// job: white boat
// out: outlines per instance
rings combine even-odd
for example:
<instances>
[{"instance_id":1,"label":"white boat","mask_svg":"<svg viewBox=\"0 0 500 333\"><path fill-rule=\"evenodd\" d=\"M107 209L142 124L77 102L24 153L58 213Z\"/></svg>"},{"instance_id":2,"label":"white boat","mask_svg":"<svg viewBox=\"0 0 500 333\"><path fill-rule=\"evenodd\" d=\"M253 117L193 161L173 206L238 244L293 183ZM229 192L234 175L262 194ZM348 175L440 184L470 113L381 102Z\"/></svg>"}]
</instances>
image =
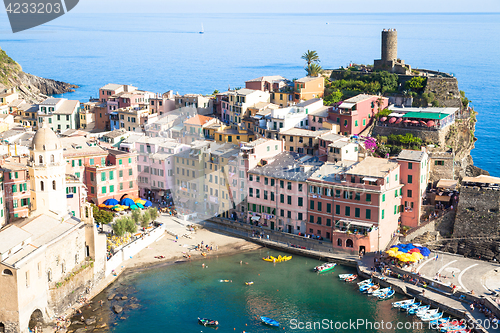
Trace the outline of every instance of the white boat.
<instances>
[{"instance_id":1,"label":"white boat","mask_svg":"<svg viewBox=\"0 0 500 333\"><path fill-rule=\"evenodd\" d=\"M423 321L430 321L437 320L443 317L443 312L439 313L435 312L437 313L430 315L422 317L419 318Z\"/></svg>"},{"instance_id":2,"label":"white boat","mask_svg":"<svg viewBox=\"0 0 500 333\"><path fill-rule=\"evenodd\" d=\"M203 34L204 34L204 31L203 24L201 24L201 31L198 33Z\"/></svg>"},{"instance_id":3,"label":"white boat","mask_svg":"<svg viewBox=\"0 0 500 333\"><path fill-rule=\"evenodd\" d=\"M372 295L373 296L377 296L378 298L378 296L386 293L390 291L391 288L382 288L384 289L379 289L373 292Z\"/></svg>"},{"instance_id":4,"label":"white boat","mask_svg":"<svg viewBox=\"0 0 500 333\"><path fill-rule=\"evenodd\" d=\"M366 284L359 287L359 291L361 292L365 292L371 287L375 284L371 283L368 283L370 284Z\"/></svg>"},{"instance_id":5,"label":"white boat","mask_svg":"<svg viewBox=\"0 0 500 333\"><path fill-rule=\"evenodd\" d=\"M366 279L368 280L364 280L358 283L357 282L358 286L366 285L364 284L369 284L373 281L370 279Z\"/></svg>"},{"instance_id":6,"label":"white boat","mask_svg":"<svg viewBox=\"0 0 500 333\"><path fill-rule=\"evenodd\" d=\"M439 309L431 309L426 311L418 312L416 313L417 317L421 318L424 317L430 316L434 314L438 313Z\"/></svg>"},{"instance_id":7,"label":"white boat","mask_svg":"<svg viewBox=\"0 0 500 333\"><path fill-rule=\"evenodd\" d=\"M394 307L398 308L404 305L411 304L413 304L415 301L415 299L411 299L413 300L407 300L395 302L392 303L392 307Z\"/></svg>"},{"instance_id":8,"label":"white boat","mask_svg":"<svg viewBox=\"0 0 500 333\"><path fill-rule=\"evenodd\" d=\"M356 274L339 274L339 279L344 280L355 275Z\"/></svg>"},{"instance_id":9,"label":"white boat","mask_svg":"<svg viewBox=\"0 0 500 333\"><path fill-rule=\"evenodd\" d=\"M371 287L367 290L367 294L370 295L371 295L376 291L380 289L380 286L379 285L375 285Z\"/></svg>"}]
</instances>

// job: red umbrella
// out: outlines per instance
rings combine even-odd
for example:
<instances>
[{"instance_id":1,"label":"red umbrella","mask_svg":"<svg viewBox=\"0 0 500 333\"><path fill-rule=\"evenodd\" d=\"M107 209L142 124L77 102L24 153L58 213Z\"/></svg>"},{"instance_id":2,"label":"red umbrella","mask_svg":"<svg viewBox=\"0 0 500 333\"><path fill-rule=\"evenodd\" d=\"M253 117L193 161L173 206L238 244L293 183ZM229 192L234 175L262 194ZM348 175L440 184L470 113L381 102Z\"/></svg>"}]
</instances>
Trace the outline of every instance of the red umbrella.
<instances>
[{"instance_id":1,"label":"red umbrella","mask_svg":"<svg viewBox=\"0 0 500 333\"><path fill-rule=\"evenodd\" d=\"M381 117L380 120L381 121L383 122L387 120L387 117Z\"/></svg>"},{"instance_id":2,"label":"red umbrella","mask_svg":"<svg viewBox=\"0 0 500 333\"><path fill-rule=\"evenodd\" d=\"M396 122L396 124L401 124L399 123L403 122L403 118L398 118Z\"/></svg>"},{"instance_id":3,"label":"red umbrella","mask_svg":"<svg viewBox=\"0 0 500 333\"><path fill-rule=\"evenodd\" d=\"M425 122L426 121L421 120L420 123L425 126L428 124Z\"/></svg>"},{"instance_id":4,"label":"red umbrella","mask_svg":"<svg viewBox=\"0 0 500 333\"><path fill-rule=\"evenodd\" d=\"M410 122L413 124L419 124L419 121L414 120Z\"/></svg>"},{"instance_id":5,"label":"red umbrella","mask_svg":"<svg viewBox=\"0 0 500 333\"><path fill-rule=\"evenodd\" d=\"M394 117L393 117L389 119L389 123L391 123L391 124L396 122L397 119Z\"/></svg>"},{"instance_id":6,"label":"red umbrella","mask_svg":"<svg viewBox=\"0 0 500 333\"><path fill-rule=\"evenodd\" d=\"M427 126L430 127L435 126L435 122L431 120L427 122Z\"/></svg>"},{"instance_id":7,"label":"red umbrella","mask_svg":"<svg viewBox=\"0 0 500 333\"><path fill-rule=\"evenodd\" d=\"M407 120L409 119L405 120L404 119L404 123L411 123L411 120Z\"/></svg>"}]
</instances>

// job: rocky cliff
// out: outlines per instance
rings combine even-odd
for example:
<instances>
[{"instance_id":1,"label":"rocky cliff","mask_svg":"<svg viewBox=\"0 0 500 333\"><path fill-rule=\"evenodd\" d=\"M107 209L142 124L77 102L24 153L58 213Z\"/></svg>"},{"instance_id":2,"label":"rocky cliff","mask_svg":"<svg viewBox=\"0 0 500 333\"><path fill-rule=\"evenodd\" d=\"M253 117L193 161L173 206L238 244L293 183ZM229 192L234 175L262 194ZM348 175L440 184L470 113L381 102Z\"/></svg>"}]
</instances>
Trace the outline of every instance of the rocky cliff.
<instances>
[{"instance_id":1,"label":"rocky cliff","mask_svg":"<svg viewBox=\"0 0 500 333\"><path fill-rule=\"evenodd\" d=\"M64 82L47 79L23 72L21 66L6 54L6 52L0 49L0 90L13 87L17 87L20 97L31 103L40 102L49 96L74 91L78 86Z\"/></svg>"}]
</instances>

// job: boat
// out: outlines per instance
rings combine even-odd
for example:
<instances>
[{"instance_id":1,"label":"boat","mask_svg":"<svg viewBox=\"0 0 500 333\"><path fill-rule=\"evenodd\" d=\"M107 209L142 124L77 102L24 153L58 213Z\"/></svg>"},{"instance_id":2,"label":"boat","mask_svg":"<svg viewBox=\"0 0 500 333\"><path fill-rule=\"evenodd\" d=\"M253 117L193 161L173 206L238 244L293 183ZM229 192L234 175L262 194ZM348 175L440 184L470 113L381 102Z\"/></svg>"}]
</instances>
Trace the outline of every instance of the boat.
<instances>
[{"instance_id":1,"label":"boat","mask_svg":"<svg viewBox=\"0 0 500 333\"><path fill-rule=\"evenodd\" d=\"M429 327L435 329L439 329L439 326L443 324L448 323L450 321L450 317L446 318L443 318L431 320L429 324Z\"/></svg>"},{"instance_id":2,"label":"boat","mask_svg":"<svg viewBox=\"0 0 500 333\"><path fill-rule=\"evenodd\" d=\"M261 258L265 261L272 262L282 262L287 261L292 259L292 256L283 256L279 255L278 257L271 256L265 257L267 258Z\"/></svg>"},{"instance_id":3,"label":"boat","mask_svg":"<svg viewBox=\"0 0 500 333\"><path fill-rule=\"evenodd\" d=\"M198 320L199 324L206 326L218 326L218 321L205 318L199 318L198 316Z\"/></svg>"},{"instance_id":4,"label":"boat","mask_svg":"<svg viewBox=\"0 0 500 333\"><path fill-rule=\"evenodd\" d=\"M420 318L432 315L438 313L439 309L429 309L431 310L421 311L423 312L418 312L416 315Z\"/></svg>"},{"instance_id":5,"label":"boat","mask_svg":"<svg viewBox=\"0 0 500 333\"><path fill-rule=\"evenodd\" d=\"M392 289L390 290L386 293L382 294L378 296L379 300L385 300L391 298L393 295L394 297L395 291Z\"/></svg>"},{"instance_id":6,"label":"boat","mask_svg":"<svg viewBox=\"0 0 500 333\"><path fill-rule=\"evenodd\" d=\"M417 303L407 304L400 306L400 310L404 312L405 311L409 311L410 309L419 307L422 304L419 302Z\"/></svg>"},{"instance_id":7,"label":"boat","mask_svg":"<svg viewBox=\"0 0 500 333\"><path fill-rule=\"evenodd\" d=\"M375 285L372 283L368 283L370 284L366 284L359 287L359 291L362 292L368 291L367 290L371 287Z\"/></svg>"},{"instance_id":8,"label":"boat","mask_svg":"<svg viewBox=\"0 0 500 333\"><path fill-rule=\"evenodd\" d=\"M338 275L339 279L344 280L356 274L340 274Z\"/></svg>"},{"instance_id":9,"label":"boat","mask_svg":"<svg viewBox=\"0 0 500 333\"><path fill-rule=\"evenodd\" d=\"M392 307L394 307L398 308L404 305L409 304L413 304L415 301L415 299L410 299L412 300L407 300L395 302L392 303Z\"/></svg>"},{"instance_id":10,"label":"boat","mask_svg":"<svg viewBox=\"0 0 500 333\"><path fill-rule=\"evenodd\" d=\"M424 321L428 321L437 320L443 317L443 312L439 313L440 312L437 312L433 314L420 317L421 320Z\"/></svg>"},{"instance_id":11,"label":"boat","mask_svg":"<svg viewBox=\"0 0 500 333\"><path fill-rule=\"evenodd\" d=\"M357 275L352 275L354 276L349 277L344 280L346 282L351 282L357 279Z\"/></svg>"},{"instance_id":12,"label":"boat","mask_svg":"<svg viewBox=\"0 0 500 333\"><path fill-rule=\"evenodd\" d=\"M252 281L248 282L245 282L246 285L252 285L255 283Z\"/></svg>"},{"instance_id":13,"label":"boat","mask_svg":"<svg viewBox=\"0 0 500 333\"><path fill-rule=\"evenodd\" d=\"M367 290L367 294L369 295L373 295L374 292L380 289L380 286L379 285L375 285L371 287Z\"/></svg>"},{"instance_id":14,"label":"boat","mask_svg":"<svg viewBox=\"0 0 500 333\"><path fill-rule=\"evenodd\" d=\"M423 305L425 306L421 306L414 308L409 309L408 312L409 314L413 315L420 312L428 310L430 307L430 305Z\"/></svg>"},{"instance_id":15,"label":"boat","mask_svg":"<svg viewBox=\"0 0 500 333\"><path fill-rule=\"evenodd\" d=\"M314 269L314 271L320 273L324 273L329 271L333 269L336 265L336 263L325 263L319 266L316 266Z\"/></svg>"},{"instance_id":16,"label":"boat","mask_svg":"<svg viewBox=\"0 0 500 333\"><path fill-rule=\"evenodd\" d=\"M224 283L228 283L233 281L231 280L220 280L220 282Z\"/></svg>"},{"instance_id":17,"label":"boat","mask_svg":"<svg viewBox=\"0 0 500 333\"><path fill-rule=\"evenodd\" d=\"M370 279L366 279L368 280L364 280L356 284L358 284L358 286L360 286L371 283L373 281Z\"/></svg>"},{"instance_id":18,"label":"boat","mask_svg":"<svg viewBox=\"0 0 500 333\"><path fill-rule=\"evenodd\" d=\"M391 290L391 288L382 288L384 289L379 289L374 291L371 295L374 296L378 297L378 296L386 293L390 291L388 290Z\"/></svg>"},{"instance_id":19,"label":"boat","mask_svg":"<svg viewBox=\"0 0 500 333\"><path fill-rule=\"evenodd\" d=\"M467 332L466 329L466 324L456 320L453 321L442 327L440 327L440 331L442 332L446 332L451 333L451 332L456 333L463 332Z\"/></svg>"},{"instance_id":20,"label":"boat","mask_svg":"<svg viewBox=\"0 0 500 333\"><path fill-rule=\"evenodd\" d=\"M278 327L280 326L279 322L273 319L267 317L261 316L260 318L263 324L265 324L271 326Z\"/></svg>"},{"instance_id":21,"label":"boat","mask_svg":"<svg viewBox=\"0 0 500 333\"><path fill-rule=\"evenodd\" d=\"M201 24L201 31L198 33L203 34L204 34L204 31L203 24Z\"/></svg>"}]
</instances>

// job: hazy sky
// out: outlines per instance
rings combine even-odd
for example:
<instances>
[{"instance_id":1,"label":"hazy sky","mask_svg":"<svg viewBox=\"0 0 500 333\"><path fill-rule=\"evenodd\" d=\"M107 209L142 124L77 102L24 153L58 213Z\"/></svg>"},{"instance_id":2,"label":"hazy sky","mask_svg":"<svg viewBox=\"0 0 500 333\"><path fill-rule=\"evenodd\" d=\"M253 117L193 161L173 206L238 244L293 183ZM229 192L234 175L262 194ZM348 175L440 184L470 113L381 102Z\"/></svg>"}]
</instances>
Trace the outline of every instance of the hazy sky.
<instances>
[{"instance_id":1,"label":"hazy sky","mask_svg":"<svg viewBox=\"0 0 500 333\"><path fill-rule=\"evenodd\" d=\"M118 12L125 13L223 13L238 13L242 12L257 13L364 13L380 12L384 13L401 12L415 12L419 13L428 12L434 13L439 12L500 12L500 0L245 0L164 0L80 0L79 5L73 10L78 12L97 13L103 12L108 13Z\"/></svg>"}]
</instances>

